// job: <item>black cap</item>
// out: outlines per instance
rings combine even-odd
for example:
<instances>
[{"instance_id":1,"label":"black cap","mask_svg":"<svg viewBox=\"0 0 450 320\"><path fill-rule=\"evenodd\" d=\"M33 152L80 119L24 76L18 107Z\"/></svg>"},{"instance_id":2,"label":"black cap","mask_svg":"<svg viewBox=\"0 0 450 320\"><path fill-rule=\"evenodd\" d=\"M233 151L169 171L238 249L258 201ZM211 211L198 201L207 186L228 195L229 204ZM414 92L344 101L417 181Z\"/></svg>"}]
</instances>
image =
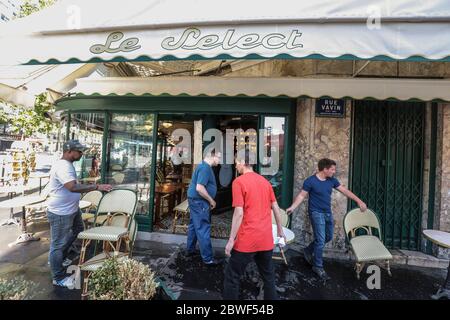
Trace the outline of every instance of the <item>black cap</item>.
<instances>
[{"instance_id":1,"label":"black cap","mask_svg":"<svg viewBox=\"0 0 450 320\"><path fill-rule=\"evenodd\" d=\"M82 152L89 148L79 142L79 140L69 140L65 142L63 146L63 151L80 151Z\"/></svg>"}]
</instances>

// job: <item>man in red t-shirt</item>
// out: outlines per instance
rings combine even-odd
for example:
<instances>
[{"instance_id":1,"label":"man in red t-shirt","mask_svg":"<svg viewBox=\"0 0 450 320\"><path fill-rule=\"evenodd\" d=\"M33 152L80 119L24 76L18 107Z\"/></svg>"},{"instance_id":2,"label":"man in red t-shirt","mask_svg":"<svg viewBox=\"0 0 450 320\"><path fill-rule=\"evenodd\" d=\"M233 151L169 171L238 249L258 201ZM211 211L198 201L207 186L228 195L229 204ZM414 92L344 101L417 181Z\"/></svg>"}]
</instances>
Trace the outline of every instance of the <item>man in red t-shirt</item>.
<instances>
[{"instance_id":1,"label":"man in red t-shirt","mask_svg":"<svg viewBox=\"0 0 450 320\"><path fill-rule=\"evenodd\" d=\"M279 208L271 184L262 176L254 172L248 160L248 153L236 156L236 169L241 176L234 180L232 187L233 202L234 212L230 237L225 249L225 254L230 257L225 273L223 298L227 300L235 300L239 298L240 278L243 274L248 263L254 260L264 281L264 299L271 300L278 299L275 287L275 280L272 256L274 245L272 230L272 223L271 208L274 212L279 237L284 237Z\"/></svg>"}]
</instances>

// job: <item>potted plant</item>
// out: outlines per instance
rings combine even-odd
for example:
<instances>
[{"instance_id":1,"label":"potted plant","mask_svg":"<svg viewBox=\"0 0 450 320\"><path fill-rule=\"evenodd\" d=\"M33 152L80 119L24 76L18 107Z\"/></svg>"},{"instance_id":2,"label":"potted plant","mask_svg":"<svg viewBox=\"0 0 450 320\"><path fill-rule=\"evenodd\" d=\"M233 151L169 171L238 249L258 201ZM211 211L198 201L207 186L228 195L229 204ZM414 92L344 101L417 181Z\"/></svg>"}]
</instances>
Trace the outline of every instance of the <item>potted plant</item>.
<instances>
[{"instance_id":1,"label":"potted plant","mask_svg":"<svg viewBox=\"0 0 450 320\"><path fill-rule=\"evenodd\" d=\"M26 280L22 277L18 277L8 280L4 279L0 279L0 300L29 300L33 298L37 293L37 284L31 281Z\"/></svg>"},{"instance_id":2,"label":"potted plant","mask_svg":"<svg viewBox=\"0 0 450 320\"><path fill-rule=\"evenodd\" d=\"M102 266L91 274L88 281L88 289L89 299L98 300L138 300L163 299L167 298L164 288L147 265L133 259L127 258L118 258L112 257L105 262Z\"/></svg>"}]
</instances>

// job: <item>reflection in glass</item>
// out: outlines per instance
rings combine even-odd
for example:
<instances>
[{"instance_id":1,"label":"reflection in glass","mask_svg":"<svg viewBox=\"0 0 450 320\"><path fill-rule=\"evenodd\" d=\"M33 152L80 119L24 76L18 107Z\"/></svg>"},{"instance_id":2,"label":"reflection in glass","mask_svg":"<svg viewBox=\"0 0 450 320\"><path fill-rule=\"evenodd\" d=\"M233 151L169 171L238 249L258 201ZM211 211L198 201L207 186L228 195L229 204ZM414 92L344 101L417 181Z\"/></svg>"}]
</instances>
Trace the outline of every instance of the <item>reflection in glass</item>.
<instances>
[{"instance_id":1,"label":"reflection in glass","mask_svg":"<svg viewBox=\"0 0 450 320\"><path fill-rule=\"evenodd\" d=\"M278 152L278 163L273 174L265 175L264 176L271 184L278 202L281 202L282 185L283 175L282 165L284 162L284 145L285 123L285 117L264 117L264 135L265 133L264 141L267 152L266 157L261 162L261 168L268 168L272 166L271 159L276 159L274 152Z\"/></svg>"},{"instance_id":2,"label":"reflection in glass","mask_svg":"<svg viewBox=\"0 0 450 320\"><path fill-rule=\"evenodd\" d=\"M150 181L152 149L153 145L152 138L153 126L154 119L153 114L113 114L111 120L109 131L107 162L106 174L107 182L115 186L115 188L126 188L131 189L137 192L139 200L137 210L137 214L149 214L149 203Z\"/></svg>"},{"instance_id":3,"label":"reflection in glass","mask_svg":"<svg viewBox=\"0 0 450 320\"><path fill-rule=\"evenodd\" d=\"M77 139L89 148L84 152L81 160L74 163L80 182L87 183L95 183L100 181L101 173L102 143L105 119L104 113L76 113L71 115L70 139Z\"/></svg>"}]
</instances>

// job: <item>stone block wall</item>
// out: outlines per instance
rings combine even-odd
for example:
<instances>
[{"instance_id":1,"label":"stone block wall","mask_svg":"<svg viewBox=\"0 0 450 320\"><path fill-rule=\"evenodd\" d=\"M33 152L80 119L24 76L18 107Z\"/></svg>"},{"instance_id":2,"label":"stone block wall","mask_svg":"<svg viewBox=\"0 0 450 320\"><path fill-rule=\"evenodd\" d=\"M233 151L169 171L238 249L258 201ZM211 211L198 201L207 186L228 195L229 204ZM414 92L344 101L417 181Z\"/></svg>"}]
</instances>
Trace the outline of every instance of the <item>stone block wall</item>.
<instances>
[{"instance_id":1,"label":"stone block wall","mask_svg":"<svg viewBox=\"0 0 450 320\"><path fill-rule=\"evenodd\" d=\"M315 117L315 99L299 99L297 107L297 116L295 146L294 187L294 198L300 191L305 179L316 172L317 164L318 160L325 157L335 160L337 163L337 173L336 177L340 180L341 184L348 186L350 153L351 101L346 102L346 118L335 118ZM342 224L344 215L347 211L347 198L337 191L333 191L332 202L332 207L335 223L335 235L333 241L327 245L327 247L341 249L345 249L345 235ZM312 231L307 212L307 200L293 213L292 223L292 227L296 235L296 241L299 246L306 246L312 239Z\"/></svg>"},{"instance_id":2,"label":"stone block wall","mask_svg":"<svg viewBox=\"0 0 450 320\"><path fill-rule=\"evenodd\" d=\"M450 103L439 105L438 139L437 180L436 198L437 204L437 210L435 210L434 224L434 228L444 231L450 232ZM435 251L440 258L450 258L449 250L445 250L440 248Z\"/></svg>"}]
</instances>

